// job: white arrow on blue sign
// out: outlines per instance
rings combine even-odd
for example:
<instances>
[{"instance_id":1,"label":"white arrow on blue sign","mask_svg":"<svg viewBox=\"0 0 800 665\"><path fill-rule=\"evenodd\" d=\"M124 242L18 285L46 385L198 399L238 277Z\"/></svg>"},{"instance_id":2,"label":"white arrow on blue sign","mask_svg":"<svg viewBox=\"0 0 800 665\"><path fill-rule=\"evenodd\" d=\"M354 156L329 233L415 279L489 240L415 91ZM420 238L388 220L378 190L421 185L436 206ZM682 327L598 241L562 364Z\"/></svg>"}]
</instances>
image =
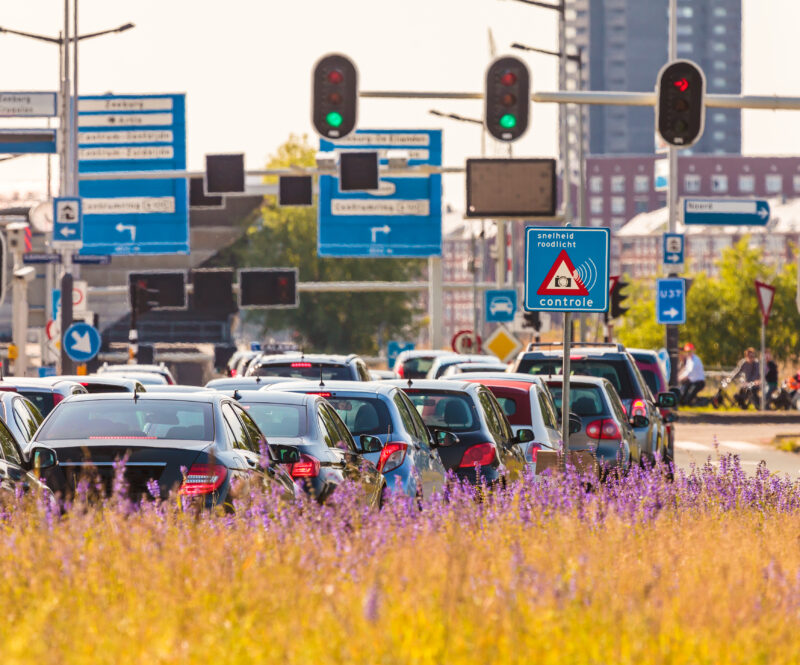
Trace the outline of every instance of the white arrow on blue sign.
<instances>
[{"instance_id":1,"label":"white arrow on blue sign","mask_svg":"<svg viewBox=\"0 0 800 665\"><path fill-rule=\"evenodd\" d=\"M656 315L657 323L662 324L684 324L686 320L685 289L685 280L680 278L657 279L656 290Z\"/></svg>"},{"instance_id":2,"label":"white arrow on blue sign","mask_svg":"<svg viewBox=\"0 0 800 665\"><path fill-rule=\"evenodd\" d=\"M685 198L683 202L683 224L710 225L764 226L768 223L770 216L770 208L767 200L757 199L701 199Z\"/></svg>"},{"instance_id":3,"label":"white arrow on blue sign","mask_svg":"<svg viewBox=\"0 0 800 665\"><path fill-rule=\"evenodd\" d=\"M96 356L99 351L101 344L101 336L95 327L83 322L77 322L70 326L64 334L63 339L64 350L71 359L76 362L87 362Z\"/></svg>"},{"instance_id":4,"label":"white arrow on blue sign","mask_svg":"<svg viewBox=\"0 0 800 665\"><path fill-rule=\"evenodd\" d=\"M83 215L82 208L82 199L78 197L56 197L53 202L53 233L52 244L57 247L81 248L82 244Z\"/></svg>"}]
</instances>

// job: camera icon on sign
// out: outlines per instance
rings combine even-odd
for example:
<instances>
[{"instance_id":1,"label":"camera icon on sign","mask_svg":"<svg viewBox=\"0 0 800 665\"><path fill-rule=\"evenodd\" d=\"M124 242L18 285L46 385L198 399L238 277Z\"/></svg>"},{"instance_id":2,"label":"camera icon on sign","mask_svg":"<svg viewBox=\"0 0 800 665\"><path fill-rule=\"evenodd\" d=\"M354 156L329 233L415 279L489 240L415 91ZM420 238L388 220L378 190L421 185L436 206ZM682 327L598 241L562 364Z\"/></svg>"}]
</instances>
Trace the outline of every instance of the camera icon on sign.
<instances>
[{"instance_id":1,"label":"camera icon on sign","mask_svg":"<svg viewBox=\"0 0 800 665\"><path fill-rule=\"evenodd\" d=\"M570 288L572 284L572 280L570 277L560 276L555 277L555 287L561 287Z\"/></svg>"}]
</instances>

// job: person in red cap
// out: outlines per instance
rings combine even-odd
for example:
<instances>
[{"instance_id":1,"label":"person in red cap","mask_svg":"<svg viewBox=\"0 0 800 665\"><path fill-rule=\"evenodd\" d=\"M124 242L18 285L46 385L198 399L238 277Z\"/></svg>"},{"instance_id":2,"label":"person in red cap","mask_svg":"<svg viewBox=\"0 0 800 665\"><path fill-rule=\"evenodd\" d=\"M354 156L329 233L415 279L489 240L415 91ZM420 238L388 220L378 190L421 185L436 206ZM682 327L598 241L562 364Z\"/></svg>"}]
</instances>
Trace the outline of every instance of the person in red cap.
<instances>
[{"instance_id":1,"label":"person in red cap","mask_svg":"<svg viewBox=\"0 0 800 665\"><path fill-rule=\"evenodd\" d=\"M705 376L702 362L695 352L695 346L691 343L687 343L683 348L685 355L685 361L679 372L678 379L681 390L681 394L680 403L684 405L691 405L699 392L705 387Z\"/></svg>"}]
</instances>

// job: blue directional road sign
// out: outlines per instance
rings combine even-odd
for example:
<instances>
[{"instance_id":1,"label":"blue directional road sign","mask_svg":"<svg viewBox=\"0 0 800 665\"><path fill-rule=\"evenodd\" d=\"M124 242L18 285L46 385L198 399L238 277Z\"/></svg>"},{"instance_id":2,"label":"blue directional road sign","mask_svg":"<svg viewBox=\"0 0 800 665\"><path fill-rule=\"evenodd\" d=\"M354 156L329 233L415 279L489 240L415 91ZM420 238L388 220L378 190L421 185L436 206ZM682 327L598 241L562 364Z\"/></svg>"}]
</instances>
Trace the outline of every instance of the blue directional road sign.
<instances>
[{"instance_id":1,"label":"blue directional road sign","mask_svg":"<svg viewBox=\"0 0 800 665\"><path fill-rule=\"evenodd\" d=\"M487 290L485 293L485 314L487 322L509 322L513 321L517 310L517 295L516 290L510 289L505 290Z\"/></svg>"},{"instance_id":2,"label":"blue directional road sign","mask_svg":"<svg viewBox=\"0 0 800 665\"><path fill-rule=\"evenodd\" d=\"M441 174L381 177L378 190L373 192L340 192L338 177L324 175L319 178L318 231L318 255L335 257L417 257L440 256L442 251ZM333 142L323 139L319 142L321 151L378 150L381 165L387 163L389 154L401 150L409 155L408 165L442 165L442 130L358 130L344 139Z\"/></svg>"},{"instance_id":3,"label":"blue directional road sign","mask_svg":"<svg viewBox=\"0 0 800 665\"><path fill-rule=\"evenodd\" d=\"M609 293L609 228L526 227L525 310L530 311L595 312L607 312Z\"/></svg>"},{"instance_id":4,"label":"blue directional road sign","mask_svg":"<svg viewBox=\"0 0 800 665\"><path fill-rule=\"evenodd\" d=\"M78 248L81 246L82 230L82 200L78 197L56 197L53 202L53 233L52 244L57 247L62 247L66 246Z\"/></svg>"},{"instance_id":5,"label":"blue directional road sign","mask_svg":"<svg viewBox=\"0 0 800 665\"><path fill-rule=\"evenodd\" d=\"M684 250L685 246L683 234L671 233L665 233L663 236L663 261L666 266L671 267L682 266L684 263Z\"/></svg>"},{"instance_id":6,"label":"blue directional road sign","mask_svg":"<svg viewBox=\"0 0 800 665\"><path fill-rule=\"evenodd\" d=\"M406 343L404 344L394 340L390 340L387 345L387 364L390 370L392 369L399 354L404 351L414 350L415 346L414 343Z\"/></svg>"},{"instance_id":7,"label":"blue directional road sign","mask_svg":"<svg viewBox=\"0 0 800 665\"><path fill-rule=\"evenodd\" d=\"M666 279L658 279L656 286L656 315L657 323L662 324L684 324L686 320L685 291L685 281L681 278L668 278Z\"/></svg>"},{"instance_id":8,"label":"blue directional road sign","mask_svg":"<svg viewBox=\"0 0 800 665\"><path fill-rule=\"evenodd\" d=\"M685 198L683 202L684 224L709 225L729 225L764 226L768 223L770 216L770 208L767 200L757 199L703 199Z\"/></svg>"},{"instance_id":9,"label":"blue directional road sign","mask_svg":"<svg viewBox=\"0 0 800 665\"><path fill-rule=\"evenodd\" d=\"M80 97L78 106L79 126L79 173L186 170L185 96L181 94L158 95L113 95ZM82 255L116 255L189 253L189 234L188 187L186 178L157 179L81 180L79 189L84 201L84 226Z\"/></svg>"},{"instance_id":10,"label":"blue directional road sign","mask_svg":"<svg viewBox=\"0 0 800 665\"><path fill-rule=\"evenodd\" d=\"M99 351L101 344L101 336L95 327L83 322L79 322L73 324L68 328L63 337L63 343L66 354L75 362L87 362L96 356Z\"/></svg>"}]
</instances>

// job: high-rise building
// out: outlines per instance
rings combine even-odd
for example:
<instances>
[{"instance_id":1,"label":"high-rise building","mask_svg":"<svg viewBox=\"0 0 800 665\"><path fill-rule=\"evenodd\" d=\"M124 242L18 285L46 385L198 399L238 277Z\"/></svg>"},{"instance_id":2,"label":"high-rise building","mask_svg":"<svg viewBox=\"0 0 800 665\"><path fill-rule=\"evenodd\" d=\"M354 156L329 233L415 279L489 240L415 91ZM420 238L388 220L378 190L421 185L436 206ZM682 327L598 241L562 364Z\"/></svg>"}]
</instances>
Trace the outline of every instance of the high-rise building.
<instances>
[{"instance_id":1,"label":"high-rise building","mask_svg":"<svg viewBox=\"0 0 800 665\"><path fill-rule=\"evenodd\" d=\"M668 0L566 0L567 49L569 53L583 51L583 88L593 90L630 91L649 91L654 89L658 72L668 59ZM678 0L677 39L677 57L694 60L706 73L708 93L741 94L741 0ZM586 111L589 154L646 154L654 152L654 112L652 108L617 106L588 106ZM741 114L739 109L708 109L703 137L696 145L681 153L741 153ZM579 88L577 68L571 68L568 78L570 88ZM574 134L574 120L570 131Z\"/></svg>"}]
</instances>

